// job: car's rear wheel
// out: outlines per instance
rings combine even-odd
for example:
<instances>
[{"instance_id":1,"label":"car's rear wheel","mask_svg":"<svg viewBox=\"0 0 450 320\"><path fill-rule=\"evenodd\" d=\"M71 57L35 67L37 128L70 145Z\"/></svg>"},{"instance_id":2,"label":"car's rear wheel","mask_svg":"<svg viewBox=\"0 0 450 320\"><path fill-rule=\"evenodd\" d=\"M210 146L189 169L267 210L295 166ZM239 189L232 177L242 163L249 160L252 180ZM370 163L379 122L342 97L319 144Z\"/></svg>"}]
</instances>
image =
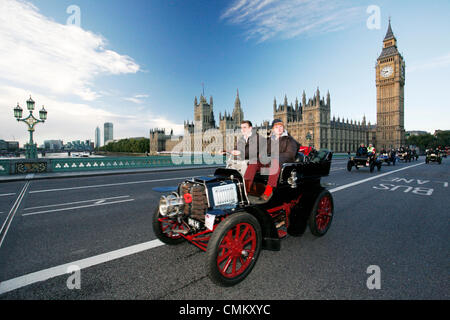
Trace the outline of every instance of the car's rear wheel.
<instances>
[{"instance_id":1,"label":"car's rear wheel","mask_svg":"<svg viewBox=\"0 0 450 320\"><path fill-rule=\"evenodd\" d=\"M318 196L314 204L309 217L308 223L311 233L315 236L321 237L326 234L326 233L330 227L333 218L334 208L333 199L331 194L328 190L323 190Z\"/></svg>"},{"instance_id":2,"label":"car's rear wheel","mask_svg":"<svg viewBox=\"0 0 450 320\"><path fill-rule=\"evenodd\" d=\"M347 164L347 170L350 172L352 168L352 166L353 166L351 162L349 161Z\"/></svg>"},{"instance_id":3,"label":"car's rear wheel","mask_svg":"<svg viewBox=\"0 0 450 320\"><path fill-rule=\"evenodd\" d=\"M158 239L163 242L169 245L176 245L181 243L185 241L185 238L183 238L179 231L181 230L185 230L185 226L181 223L179 223L177 219L173 218L166 217L160 216L159 205L153 215L152 222L153 231Z\"/></svg>"},{"instance_id":4,"label":"car's rear wheel","mask_svg":"<svg viewBox=\"0 0 450 320\"><path fill-rule=\"evenodd\" d=\"M257 219L248 213L243 212L233 214L228 217L219 224L213 233L209 241L207 251L207 272L212 281L217 284L223 286L233 286L245 279L251 271L255 265L261 250L262 240L262 231Z\"/></svg>"}]
</instances>

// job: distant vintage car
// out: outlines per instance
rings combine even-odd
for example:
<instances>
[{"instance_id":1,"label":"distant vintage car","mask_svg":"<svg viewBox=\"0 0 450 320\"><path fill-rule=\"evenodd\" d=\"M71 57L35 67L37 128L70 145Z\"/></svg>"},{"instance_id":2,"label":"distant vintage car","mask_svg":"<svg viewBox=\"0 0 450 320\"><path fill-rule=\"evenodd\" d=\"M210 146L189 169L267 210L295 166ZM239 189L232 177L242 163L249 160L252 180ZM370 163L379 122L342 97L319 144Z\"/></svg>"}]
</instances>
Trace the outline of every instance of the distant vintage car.
<instances>
[{"instance_id":1,"label":"distant vintage car","mask_svg":"<svg viewBox=\"0 0 450 320\"><path fill-rule=\"evenodd\" d=\"M360 168L364 168L368 167L371 173L372 172L374 171L375 167L380 171L382 166L382 162L377 158L376 154L371 154L359 155L351 156L349 153L349 159L347 163L347 170L350 172L354 166L357 170Z\"/></svg>"},{"instance_id":2,"label":"distant vintage car","mask_svg":"<svg viewBox=\"0 0 450 320\"><path fill-rule=\"evenodd\" d=\"M391 163L395 166L396 161L396 157L395 153L391 152L385 152L387 153L382 153L378 156L378 160L383 164L383 163L387 163L388 165L388 167Z\"/></svg>"},{"instance_id":3,"label":"distant vintage car","mask_svg":"<svg viewBox=\"0 0 450 320\"><path fill-rule=\"evenodd\" d=\"M410 151L404 151L402 152L398 152L397 156L399 161L407 162L411 162L412 158L412 156Z\"/></svg>"},{"instance_id":4,"label":"distant vintage car","mask_svg":"<svg viewBox=\"0 0 450 320\"><path fill-rule=\"evenodd\" d=\"M280 250L281 245L280 240L288 234L294 236L301 236L308 226L314 236L320 237L326 234L330 227L334 213L333 196L320 183L321 177L329 175L332 157L332 153L327 150L316 151L311 149L298 154L296 162L283 164L277 187L269 201L264 201L260 198L266 186L268 177L258 173L254 181L252 189L247 193L241 171L229 167L216 169L214 175L197 177L185 181L174 187L171 194L162 195L153 216L153 230L158 239L167 244L174 245L187 241L207 253L207 273L213 282L222 286L232 286L244 280L254 267L261 250Z\"/></svg>"},{"instance_id":5,"label":"distant vintage car","mask_svg":"<svg viewBox=\"0 0 450 320\"><path fill-rule=\"evenodd\" d=\"M440 154L438 151L432 150L428 150L426 153L425 163L436 162L439 164L443 163L442 162L442 159Z\"/></svg>"}]
</instances>

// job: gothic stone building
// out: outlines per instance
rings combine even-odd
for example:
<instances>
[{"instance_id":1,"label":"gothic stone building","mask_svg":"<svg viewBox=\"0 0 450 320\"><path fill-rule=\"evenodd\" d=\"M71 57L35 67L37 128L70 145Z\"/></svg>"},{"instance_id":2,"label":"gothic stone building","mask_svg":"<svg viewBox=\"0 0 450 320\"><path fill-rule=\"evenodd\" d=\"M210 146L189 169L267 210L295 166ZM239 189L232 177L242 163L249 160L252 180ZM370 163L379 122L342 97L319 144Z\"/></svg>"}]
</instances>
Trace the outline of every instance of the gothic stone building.
<instances>
[{"instance_id":1,"label":"gothic stone building","mask_svg":"<svg viewBox=\"0 0 450 320\"><path fill-rule=\"evenodd\" d=\"M313 97L307 100L305 92L303 92L301 104L296 98L295 105L289 104L285 95L283 104L277 105L275 98L273 108L273 118L278 118L283 120L289 133L303 145L309 145L319 148L327 148L337 152L355 151L361 142L375 144L375 126L366 123L365 116L362 122L351 121L338 118L330 118L331 110L331 98L329 92L326 98L321 98L319 88ZM214 134L211 129L219 130L223 138L223 149L233 145L237 135L229 135L233 131L239 133L241 120L245 120L238 92L237 93L232 113L219 114L219 125L217 126L214 116L213 103L214 98L210 97L209 104L202 94L199 101L195 96L194 105L194 122L184 122L185 136L191 135L190 150L200 152L206 148L214 142L213 138L208 137L208 132ZM167 141L173 137L166 135L163 130L152 130L150 138L151 142L151 153L172 150L175 145L171 140L170 147ZM260 125L254 124L260 134L265 135L270 128L270 121L265 121Z\"/></svg>"},{"instance_id":2,"label":"gothic stone building","mask_svg":"<svg viewBox=\"0 0 450 320\"><path fill-rule=\"evenodd\" d=\"M326 98L321 98L319 89L318 87L315 95L311 98L307 100L305 92L303 91L301 104L296 97L295 106L288 104L287 97L284 97L284 103L277 106L276 99L274 99L273 109L274 117L282 120L286 125L288 132L299 142L303 145L309 145L318 148L326 148L338 152L354 152L361 143L374 143L375 133L375 127L366 123L365 116L362 122L351 121L333 117L331 120L331 98L328 91Z\"/></svg>"}]
</instances>

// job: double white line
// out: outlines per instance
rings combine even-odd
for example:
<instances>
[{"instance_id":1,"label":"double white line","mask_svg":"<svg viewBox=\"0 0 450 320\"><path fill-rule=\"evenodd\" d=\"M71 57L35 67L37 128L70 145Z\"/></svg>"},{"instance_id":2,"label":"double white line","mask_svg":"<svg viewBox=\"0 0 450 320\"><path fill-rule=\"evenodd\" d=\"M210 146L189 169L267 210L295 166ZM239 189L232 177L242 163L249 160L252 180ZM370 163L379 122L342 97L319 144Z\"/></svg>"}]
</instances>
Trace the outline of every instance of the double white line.
<instances>
[{"instance_id":1,"label":"double white line","mask_svg":"<svg viewBox=\"0 0 450 320\"><path fill-rule=\"evenodd\" d=\"M0 230L0 247L1 247L13 219L23 199L30 184L29 180L24 186L19 194L19 195L11 209L7 217Z\"/></svg>"},{"instance_id":2,"label":"double white line","mask_svg":"<svg viewBox=\"0 0 450 320\"><path fill-rule=\"evenodd\" d=\"M128 195L124 195L126 196L121 196L106 198L79 201L66 203L56 204L43 206L31 207L23 210L30 210L47 208L47 210L37 211L29 213L22 214L22 216L28 216L46 213L53 212L65 211L78 209L91 207L108 205L126 202L134 201L134 199L123 199L131 197ZM59 207L68 205L88 203L93 202L90 204L64 208L48 209L54 207ZM114 200L116 201L111 201L107 202L107 200ZM121 198L123 200L116 200Z\"/></svg>"}]
</instances>

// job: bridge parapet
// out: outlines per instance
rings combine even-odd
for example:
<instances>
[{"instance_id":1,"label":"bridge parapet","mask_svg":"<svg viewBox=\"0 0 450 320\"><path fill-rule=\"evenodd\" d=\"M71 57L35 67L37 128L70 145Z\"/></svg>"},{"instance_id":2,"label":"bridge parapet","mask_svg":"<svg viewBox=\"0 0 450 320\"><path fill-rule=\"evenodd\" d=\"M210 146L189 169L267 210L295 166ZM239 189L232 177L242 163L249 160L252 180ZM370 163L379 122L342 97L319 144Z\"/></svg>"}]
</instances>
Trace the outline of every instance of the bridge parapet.
<instances>
[{"instance_id":1,"label":"bridge parapet","mask_svg":"<svg viewBox=\"0 0 450 320\"><path fill-rule=\"evenodd\" d=\"M62 172L77 172L99 170L132 169L167 167L200 166L211 164L211 161L207 161L201 156L188 156L182 164L177 164L173 162L171 156L124 157L72 158L38 159L34 160L22 159L0 160L0 175L27 174L31 173ZM225 164L224 158L219 156L218 160Z\"/></svg>"}]
</instances>

